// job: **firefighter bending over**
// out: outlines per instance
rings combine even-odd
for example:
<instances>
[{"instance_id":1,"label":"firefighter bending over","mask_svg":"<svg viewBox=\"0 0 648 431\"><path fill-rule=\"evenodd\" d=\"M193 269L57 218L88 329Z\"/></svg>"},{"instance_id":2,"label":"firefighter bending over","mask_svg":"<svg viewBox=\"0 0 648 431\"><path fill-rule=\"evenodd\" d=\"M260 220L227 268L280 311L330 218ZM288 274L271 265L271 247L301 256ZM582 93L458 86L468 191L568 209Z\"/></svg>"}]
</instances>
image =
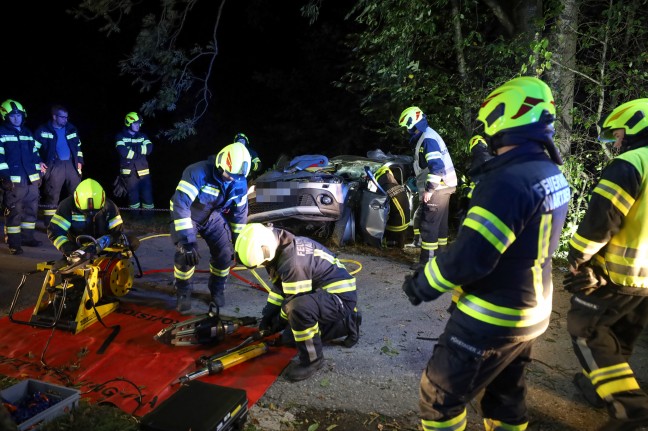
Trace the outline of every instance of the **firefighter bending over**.
<instances>
[{"instance_id":1,"label":"firefighter bending over","mask_svg":"<svg viewBox=\"0 0 648 431\"><path fill-rule=\"evenodd\" d=\"M80 182L72 194L61 201L56 210L47 229L47 234L53 245L67 257L82 246L76 243L79 235L87 235L97 239L105 235L111 235L113 244L123 240L122 235L124 228L123 222L117 205L106 197L105 191L99 183L93 179L88 178ZM139 245L137 238L128 236L130 249L134 251Z\"/></svg>"},{"instance_id":2,"label":"firefighter bending over","mask_svg":"<svg viewBox=\"0 0 648 431\"><path fill-rule=\"evenodd\" d=\"M234 263L234 249L233 244L241 230L246 224L248 207L246 178L249 173L251 164L249 152L242 143L232 143L207 160L195 163L185 168L180 181L171 199L170 208L173 221L171 227L171 238L176 247L174 259L174 272L177 301L177 310L182 314L192 314L191 294L192 290L191 281L200 258L197 245L198 234L207 242L211 256L209 266L210 274L208 284L212 303L219 307L225 306L224 289L231 265Z\"/></svg>"},{"instance_id":3,"label":"firefighter bending over","mask_svg":"<svg viewBox=\"0 0 648 431\"><path fill-rule=\"evenodd\" d=\"M545 83L534 77L520 77L505 83L490 94L479 110L478 119L484 124L485 140L496 157L484 165L484 171L475 187L466 217L456 239L445 252L435 257L420 271L406 277L403 289L412 304L435 300L446 292L459 291L458 300L422 376L419 403L423 430L461 431L466 429L466 405L485 389L481 405L486 430L524 431L529 421L525 399L526 389L525 368L531 361L533 343L548 327L552 309L552 256L557 247L567 212L571 189L558 167L563 162L553 142L555 107L551 91Z\"/></svg>"},{"instance_id":4,"label":"firefighter bending over","mask_svg":"<svg viewBox=\"0 0 648 431\"><path fill-rule=\"evenodd\" d=\"M262 320L258 329L277 332L289 326L282 334L282 339L287 345L296 344L299 360L288 367L284 375L288 381L306 380L324 365L322 342L344 337L343 345L350 348L358 342L361 318L356 306L357 302L356 281L331 251L312 239L295 235L285 230L269 227L253 222L245 227L236 242L236 250L239 261L249 269L264 265L272 282L267 302L262 312Z\"/></svg>"},{"instance_id":5,"label":"firefighter bending over","mask_svg":"<svg viewBox=\"0 0 648 431\"><path fill-rule=\"evenodd\" d=\"M632 100L619 106L604 120L600 140L615 141L614 147L622 151L602 172L600 180L593 190L586 213L569 243L568 259L570 274L565 278L564 287L573 294L567 318L567 327L571 336L574 350L583 370L575 376L574 382L589 402L599 408L607 407L610 418L600 431L627 430L648 426L648 395L641 389L628 361L638 339L648 322L648 225L646 221L648 198L646 194L648 154L648 98Z\"/></svg>"}]
</instances>

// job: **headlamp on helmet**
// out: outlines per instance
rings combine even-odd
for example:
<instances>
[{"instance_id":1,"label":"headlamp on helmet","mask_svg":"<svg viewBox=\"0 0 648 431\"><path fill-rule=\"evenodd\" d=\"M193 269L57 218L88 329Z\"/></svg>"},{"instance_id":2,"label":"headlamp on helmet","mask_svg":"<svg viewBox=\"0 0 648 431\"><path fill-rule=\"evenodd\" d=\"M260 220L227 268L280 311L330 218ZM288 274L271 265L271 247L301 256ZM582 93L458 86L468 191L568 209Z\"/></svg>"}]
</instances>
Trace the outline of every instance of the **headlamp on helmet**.
<instances>
[{"instance_id":1,"label":"headlamp on helmet","mask_svg":"<svg viewBox=\"0 0 648 431\"><path fill-rule=\"evenodd\" d=\"M630 137L640 134L648 129L648 98L642 98L633 100L620 105L611 112L602 122L602 128L599 140L607 142L614 141L613 131L617 129L624 129L626 137Z\"/></svg>"},{"instance_id":2,"label":"headlamp on helmet","mask_svg":"<svg viewBox=\"0 0 648 431\"><path fill-rule=\"evenodd\" d=\"M246 225L242 230L236 241L235 248L240 263L249 268L255 268L274 259L278 245L278 240L272 228L259 223L252 223Z\"/></svg>"},{"instance_id":3,"label":"headlamp on helmet","mask_svg":"<svg viewBox=\"0 0 648 431\"><path fill-rule=\"evenodd\" d=\"M17 101L10 99L6 99L0 106L0 114L3 120L6 120L6 116L10 114L22 114L25 119L27 116L26 110L23 108L22 104Z\"/></svg>"},{"instance_id":4,"label":"headlamp on helmet","mask_svg":"<svg viewBox=\"0 0 648 431\"><path fill-rule=\"evenodd\" d=\"M130 127L133 123L138 122L140 123L140 126L143 122L143 120L141 116L136 112L129 112L125 117L124 124L128 127Z\"/></svg>"},{"instance_id":5,"label":"headlamp on helmet","mask_svg":"<svg viewBox=\"0 0 648 431\"><path fill-rule=\"evenodd\" d=\"M553 95L548 85L536 77L519 77L511 80L491 92L481 105L478 115L478 120L484 124L484 131L487 136L493 136L502 131L543 121L551 121L555 119L556 110Z\"/></svg>"},{"instance_id":6,"label":"headlamp on helmet","mask_svg":"<svg viewBox=\"0 0 648 431\"><path fill-rule=\"evenodd\" d=\"M235 142L224 147L216 156L215 165L217 169L220 169L230 175L246 177L249 173L251 165L251 159L250 154L245 145L239 142Z\"/></svg>"},{"instance_id":7,"label":"headlamp on helmet","mask_svg":"<svg viewBox=\"0 0 648 431\"><path fill-rule=\"evenodd\" d=\"M405 109L401 114L399 118L399 126L407 128L408 130L412 128L420 121L424 118L424 114L421 109L415 106L413 106Z\"/></svg>"},{"instance_id":8,"label":"headlamp on helmet","mask_svg":"<svg viewBox=\"0 0 648 431\"><path fill-rule=\"evenodd\" d=\"M106 200L104 189L102 187L98 182L89 178L82 181L77 187L74 192L74 201L76 208L87 214L93 215L104 207Z\"/></svg>"}]
</instances>

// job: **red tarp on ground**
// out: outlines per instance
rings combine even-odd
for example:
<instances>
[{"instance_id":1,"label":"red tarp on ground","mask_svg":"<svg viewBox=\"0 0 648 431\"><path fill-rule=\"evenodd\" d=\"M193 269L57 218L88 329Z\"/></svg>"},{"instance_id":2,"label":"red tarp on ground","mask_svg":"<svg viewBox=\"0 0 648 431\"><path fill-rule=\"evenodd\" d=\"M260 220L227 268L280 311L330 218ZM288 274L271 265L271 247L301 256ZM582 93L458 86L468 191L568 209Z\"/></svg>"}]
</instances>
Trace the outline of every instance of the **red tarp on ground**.
<instances>
[{"instance_id":1,"label":"red tarp on ground","mask_svg":"<svg viewBox=\"0 0 648 431\"><path fill-rule=\"evenodd\" d=\"M176 322L187 319L173 310L157 309L136 304L122 303L118 309L103 319L106 326L120 325L121 330L102 355L96 352L112 331L97 322L78 334L56 329L43 359L50 368L62 370L71 380L71 385L54 371L46 369L41 363L41 355L53 330L46 328L37 328L13 322L7 317L0 319L0 374L22 379L32 378L57 384L77 387L90 401L111 403L128 413L141 416L152 410L177 390L179 385L171 385L177 378L195 370L195 360L204 355L211 355L238 345L256 329L243 327L219 344L212 346L172 347L154 340L153 336L162 329ZM200 381L247 390L249 406L255 404L296 354L295 348L270 347L269 352L211 376L200 377ZM12 315L15 321L28 321L31 314L30 309ZM133 384L140 388L142 394L141 407L137 401L139 393Z\"/></svg>"}]
</instances>

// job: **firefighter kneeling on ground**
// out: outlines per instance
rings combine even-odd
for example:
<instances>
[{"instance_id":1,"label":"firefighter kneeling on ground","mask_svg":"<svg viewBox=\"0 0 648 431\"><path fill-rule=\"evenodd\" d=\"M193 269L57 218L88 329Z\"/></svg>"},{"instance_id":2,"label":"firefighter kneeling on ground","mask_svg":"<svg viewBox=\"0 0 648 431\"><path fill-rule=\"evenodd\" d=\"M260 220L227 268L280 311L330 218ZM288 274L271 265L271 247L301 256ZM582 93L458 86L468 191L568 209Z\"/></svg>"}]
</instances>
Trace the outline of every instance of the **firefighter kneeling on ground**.
<instances>
[{"instance_id":1,"label":"firefighter kneeling on ground","mask_svg":"<svg viewBox=\"0 0 648 431\"><path fill-rule=\"evenodd\" d=\"M358 342L361 317L356 305L357 301L356 281L334 254L318 242L306 237L296 236L285 230L254 223L246 225L237 239L235 247L239 262L249 268L265 266L272 283L267 302L262 312L261 330L281 331L288 325L281 337L283 344L297 346L299 359L288 367L284 375L288 381L298 381L307 379L323 366L322 342L344 337L343 346L352 347Z\"/></svg>"}]
</instances>

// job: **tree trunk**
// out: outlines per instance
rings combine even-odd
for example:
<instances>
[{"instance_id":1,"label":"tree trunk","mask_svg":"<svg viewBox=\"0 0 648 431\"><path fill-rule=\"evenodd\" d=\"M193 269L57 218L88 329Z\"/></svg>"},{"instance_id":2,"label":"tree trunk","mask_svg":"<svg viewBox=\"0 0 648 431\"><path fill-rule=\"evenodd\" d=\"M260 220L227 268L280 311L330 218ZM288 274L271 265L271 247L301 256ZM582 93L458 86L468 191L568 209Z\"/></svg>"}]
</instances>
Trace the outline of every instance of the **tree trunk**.
<instances>
[{"instance_id":1,"label":"tree trunk","mask_svg":"<svg viewBox=\"0 0 648 431\"><path fill-rule=\"evenodd\" d=\"M555 68L552 77L552 87L555 93L556 104L559 109L556 124L556 143L561 154L565 156L570 154L570 146L573 123L572 111L574 104L575 80L577 37L579 13L579 0L566 0L562 2L564 7L558 19L555 45L556 49L552 50L554 54L554 58L562 67Z\"/></svg>"},{"instance_id":2,"label":"tree trunk","mask_svg":"<svg viewBox=\"0 0 648 431\"><path fill-rule=\"evenodd\" d=\"M463 37L461 29L461 19L457 0L451 0L451 6L452 20L454 31L453 36L455 52L460 78L464 89L469 88L466 67L466 62L463 49ZM470 99L463 99L462 104L462 122L465 136L468 138L472 135L471 118L471 111L472 103Z\"/></svg>"}]
</instances>

